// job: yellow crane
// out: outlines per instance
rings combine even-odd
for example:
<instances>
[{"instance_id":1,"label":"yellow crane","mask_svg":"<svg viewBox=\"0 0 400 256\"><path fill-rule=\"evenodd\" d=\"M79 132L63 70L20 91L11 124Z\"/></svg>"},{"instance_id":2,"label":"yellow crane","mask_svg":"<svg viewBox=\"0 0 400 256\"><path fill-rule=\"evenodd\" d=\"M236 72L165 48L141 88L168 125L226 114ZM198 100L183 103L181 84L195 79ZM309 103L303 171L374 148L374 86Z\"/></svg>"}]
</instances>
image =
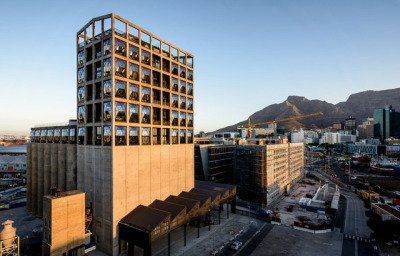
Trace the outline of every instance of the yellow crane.
<instances>
[{"instance_id":1,"label":"yellow crane","mask_svg":"<svg viewBox=\"0 0 400 256\"><path fill-rule=\"evenodd\" d=\"M323 113L322 112L318 112L316 113L309 114L305 115L295 116L283 119L265 122L255 124L251 124L251 120L252 116L251 115L248 119L248 124L247 126L241 125L237 127L239 128L247 128L246 134L247 138L251 138L251 129L255 127L256 126L264 125L274 123L283 122L287 121L300 119L314 116L323 115Z\"/></svg>"}]
</instances>

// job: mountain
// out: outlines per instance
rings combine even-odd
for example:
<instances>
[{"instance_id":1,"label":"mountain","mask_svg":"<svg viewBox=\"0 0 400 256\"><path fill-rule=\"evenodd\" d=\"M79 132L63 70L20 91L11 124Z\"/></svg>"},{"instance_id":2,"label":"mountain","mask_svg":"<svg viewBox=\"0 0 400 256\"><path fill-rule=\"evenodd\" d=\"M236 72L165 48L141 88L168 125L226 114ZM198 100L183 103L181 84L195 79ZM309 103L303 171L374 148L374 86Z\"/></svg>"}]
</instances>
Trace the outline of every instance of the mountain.
<instances>
[{"instance_id":1,"label":"mountain","mask_svg":"<svg viewBox=\"0 0 400 256\"><path fill-rule=\"evenodd\" d=\"M381 108L385 105L391 105L400 112L400 88L377 91L370 90L350 95L347 101L339 103L335 105L322 100L308 100L307 98L299 96L290 96L282 103L270 105L252 114L251 123L258 123L282 119L294 116L304 115L322 111L324 115L278 123L278 128L288 131L302 127L306 129L317 128L325 128L331 126L333 122L342 121L350 115L356 118L357 124L360 124L362 119L369 117L373 117L374 110ZM247 125L248 119L235 124L219 129L212 133L223 132L236 131L238 125ZM267 127L265 126L257 126L260 127Z\"/></svg>"}]
</instances>

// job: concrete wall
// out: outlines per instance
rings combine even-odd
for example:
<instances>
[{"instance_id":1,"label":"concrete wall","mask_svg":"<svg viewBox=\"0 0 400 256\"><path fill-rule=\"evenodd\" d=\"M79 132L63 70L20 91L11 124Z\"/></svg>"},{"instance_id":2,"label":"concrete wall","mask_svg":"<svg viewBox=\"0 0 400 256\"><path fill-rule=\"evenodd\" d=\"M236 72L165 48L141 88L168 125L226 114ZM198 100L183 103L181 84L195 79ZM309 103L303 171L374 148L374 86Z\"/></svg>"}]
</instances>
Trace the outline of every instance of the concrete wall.
<instances>
[{"instance_id":1,"label":"concrete wall","mask_svg":"<svg viewBox=\"0 0 400 256\"><path fill-rule=\"evenodd\" d=\"M27 146L27 163L30 163L28 164L27 165L27 203L26 208L28 211L32 211L32 163L32 151L31 146L32 148L32 143L27 143L26 148Z\"/></svg>"}]
</instances>

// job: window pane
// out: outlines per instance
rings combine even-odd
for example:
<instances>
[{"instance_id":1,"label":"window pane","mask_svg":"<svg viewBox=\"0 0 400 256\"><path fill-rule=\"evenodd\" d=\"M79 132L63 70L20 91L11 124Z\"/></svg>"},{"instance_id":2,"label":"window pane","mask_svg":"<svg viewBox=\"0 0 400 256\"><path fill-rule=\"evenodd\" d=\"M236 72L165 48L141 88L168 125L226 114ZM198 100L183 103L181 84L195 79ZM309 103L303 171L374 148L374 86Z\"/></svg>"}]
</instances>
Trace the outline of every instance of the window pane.
<instances>
[{"instance_id":1,"label":"window pane","mask_svg":"<svg viewBox=\"0 0 400 256\"><path fill-rule=\"evenodd\" d=\"M188 118L188 125L189 127L193 127L193 114L189 113L187 114Z\"/></svg>"},{"instance_id":2,"label":"window pane","mask_svg":"<svg viewBox=\"0 0 400 256\"><path fill-rule=\"evenodd\" d=\"M103 51L104 53L102 54L106 55L111 53L112 41L112 39L110 38L106 40L105 40L103 44Z\"/></svg>"},{"instance_id":3,"label":"window pane","mask_svg":"<svg viewBox=\"0 0 400 256\"><path fill-rule=\"evenodd\" d=\"M137 100L138 102L139 98L139 86L135 84L131 84L130 82L129 87L129 91L130 89L129 94L129 99L133 100Z\"/></svg>"},{"instance_id":4,"label":"window pane","mask_svg":"<svg viewBox=\"0 0 400 256\"><path fill-rule=\"evenodd\" d=\"M186 97L182 96L180 96L180 108L182 109L186 109Z\"/></svg>"},{"instance_id":5,"label":"window pane","mask_svg":"<svg viewBox=\"0 0 400 256\"><path fill-rule=\"evenodd\" d=\"M176 111L171 111L172 119L172 125L174 126L178 126L178 120L179 122L178 117L178 112Z\"/></svg>"},{"instance_id":6,"label":"window pane","mask_svg":"<svg viewBox=\"0 0 400 256\"><path fill-rule=\"evenodd\" d=\"M122 56L126 56L126 43L116 38L115 39L115 53L120 55Z\"/></svg>"},{"instance_id":7,"label":"window pane","mask_svg":"<svg viewBox=\"0 0 400 256\"><path fill-rule=\"evenodd\" d=\"M178 50L172 47L171 54L172 52L172 59L176 61L178 61Z\"/></svg>"},{"instance_id":8,"label":"window pane","mask_svg":"<svg viewBox=\"0 0 400 256\"><path fill-rule=\"evenodd\" d=\"M48 130L47 135L47 141L48 143L52 143L53 142L53 138L54 132L53 130Z\"/></svg>"},{"instance_id":9,"label":"window pane","mask_svg":"<svg viewBox=\"0 0 400 256\"><path fill-rule=\"evenodd\" d=\"M87 44L91 43L93 40L93 24L91 24L87 27L86 32L86 40Z\"/></svg>"},{"instance_id":10,"label":"window pane","mask_svg":"<svg viewBox=\"0 0 400 256\"><path fill-rule=\"evenodd\" d=\"M80 106L78 109L78 123L85 123L85 106Z\"/></svg>"},{"instance_id":11,"label":"window pane","mask_svg":"<svg viewBox=\"0 0 400 256\"><path fill-rule=\"evenodd\" d=\"M180 63L185 64L186 64L186 54L182 52L179 52L179 55Z\"/></svg>"},{"instance_id":12,"label":"window pane","mask_svg":"<svg viewBox=\"0 0 400 256\"><path fill-rule=\"evenodd\" d=\"M55 143L59 143L60 142L61 130L59 129L55 129L54 132L54 141ZM36 138L40 137L39 136L39 134L36 134L35 139L36 142ZM37 130L36 132L38 132ZM84 131L84 128L83 129Z\"/></svg>"},{"instance_id":13,"label":"window pane","mask_svg":"<svg viewBox=\"0 0 400 256\"><path fill-rule=\"evenodd\" d=\"M142 102L145 102L150 103L150 88L146 87L144 87L142 86L141 96L142 100Z\"/></svg>"},{"instance_id":14,"label":"window pane","mask_svg":"<svg viewBox=\"0 0 400 256\"><path fill-rule=\"evenodd\" d=\"M81 127L79 128L78 129L78 144L82 145L84 144L85 134L85 128ZM58 134L60 130L58 130L58 132L57 131L56 129L56 134L57 132Z\"/></svg>"},{"instance_id":15,"label":"window pane","mask_svg":"<svg viewBox=\"0 0 400 256\"><path fill-rule=\"evenodd\" d=\"M138 81L139 79L139 66L135 64L129 63L129 77L130 79Z\"/></svg>"},{"instance_id":16,"label":"window pane","mask_svg":"<svg viewBox=\"0 0 400 256\"><path fill-rule=\"evenodd\" d=\"M102 76L106 77L111 75L112 66L112 62L111 58L107 58L109 59L105 59L103 65L103 67L104 71L103 69L104 75Z\"/></svg>"},{"instance_id":17,"label":"window pane","mask_svg":"<svg viewBox=\"0 0 400 256\"><path fill-rule=\"evenodd\" d=\"M172 144L178 144L178 129L171 129L172 137Z\"/></svg>"},{"instance_id":18,"label":"window pane","mask_svg":"<svg viewBox=\"0 0 400 256\"><path fill-rule=\"evenodd\" d=\"M126 38L126 23L121 21L120 20L115 18L114 21L114 23L115 33L120 36Z\"/></svg>"},{"instance_id":19,"label":"window pane","mask_svg":"<svg viewBox=\"0 0 400 256\"><path fill-rule=\"evenodd\" d=\"M108 80L104 81L103 89L104 97L104 98L108 98L111 97L111 90L112 86L111 84L111 80Z\"/></svg>"},{"instance_id":20,"label":"window pane","mask_svg":"<svg viewBox=\"0 0 400 256\"><path fill-rule=\"evenodd\" d=\"M150 124L150 107L144 106L142 106L141 111L141 117L142 123Z\"/></svg>"},{"instance_id":21,"label":"window pane","mask_svg":"<svg viewBox=\"0 0 400 256\"><path fill-rule=\"evenodd\" d=\"M78 103L80 103L84 102L85 94L85 89L84 87L80 87L78 90Z\"/></svg>"},{"instance_id":22,"label":"window pane","mask_svg":"<svg viewBox=\"0 0 400 256\"><path fill-rule=\"evenodd\" d=\"M131 26L129 26L129 40L137 44L139 43L139 30Z\"/></svg>"},{"instance_id":23,"label":"window pane","mask_svg":"<svg viewBox=\"0 0 400 256\"><path fill-rule=\"evenodd\" d=\"M115 145L126 145L126 127L122 126L115 126Z\"/></svg>"},{"instance_id":24,"label":"window pane","mask_svg":"<svg viewBox=\"0 0 400 256\"><path fill-rule=\"evenodd\" d=\"M126 63L125 61L118 58L115 58L115 73L117 76L126 77Z\"/></svg>"},{"instance_id":25,"label":"window pane","mask_svg":"<svg viewBox=\"0 0 400 256\"><path fill-rule=\"evenodd\" d=\"M172 99L171 104L172 102L171 106L177 108L178 108L178 103L179 105L178 100L178 95L172 94Z\"/></svg>"},{"instance_id":26,"label":"window pane","mask_svg":"<svg viewBox=\"0 0 400 256\"><path fill-rule=\"evenodd\" d=\"M193 95L193 84L192 83L188 83L187 90L187 94L189 95Z\"/></svg>"},{"instance_id":27,"label":"window pane","mask_svg":"<svg viewBox=\"0 0 400 256\"><path fill-rule=\"evenodd\" d=\"M69 130L67 129L62 129L62 142L63 144L67 144L69 140L69 138L68 134Z\"/></svg>"},{"instance_id":28,"label":"window pane","mask_svg":"<svg viewBox=\"0 0 400 256\"><path fill-rule=\"evenodd\" d=\"M166 57L170 57L170 46L168 44L162 43L162 55Z\"/></svg>"},{"instance_id":29,"label":"window pane","mask_svg":"<svg viewBox=\"0 0 400 256\"><path fill-rule=\"evenodd\" d=\"M149 49L150 49L150 36L147 34L143 32L141 34L141 45Z\"/></svg>"},{"instance_id":30,"label":"window pane","mask_svg":"<svg viewBox=\"0 0 400 256\"><path fill-rule=\"evenodd\" d=\"M185 68L181 66L180 69L180 77L182 78L186 78L186 68Z\"/></svg>"},{"instance_id":31,"label":"window pane","mask_svg":"<svg viewBox=\"0 0 400 256\"><path fill-rule=\"evenodd\" d=\"M78 83L83 83L85 80L85 73L84 68L80 68L78 71Z\"/></svg>"},{"instance_id":32,"label":"window pane","mask_svg":"<svg viewBox=\"0 0 400 256\"><path fill-rule=\"evenodd\" d=\"M186 82L181 80L180 81L180 86L179 91L182 93L186 93Z\"/></svg>"},{"instance_id":33,"label":"window pane","mask_svg":"<svg viewBox=\"0 0 400 256\"><path fill-rule=\"evenodd\" d=\"M126 103L116 102L115 103L115 121L126 121Z\"/></svg>"},{"instance_id":34,"label":"window pane","mask_svg":"<svg viewBox=\"0 0 400 256\"><path fill-rule=\"evenodd\" d=\"M142 50L141 53L141 60L142 60L141 62L145 64L150 65L150 53L144 50Z\"/></svg>"},{"instance_id":35,"label":"window pane","mask_svg":"<svg viewBox=\"0 0 400 256\"><path fill-rule=\"evenodd\" d=\"M150 145L150 128L142 128L142 145Z\"/></svg>"},{"instance_id":36,"label":"window pane","mask_svg":"<svg viewBox=\"0 0 400 256\"><path fill-rule=\"evenodd\" d=\"M129 127L129 144L132 145L139 145L139 128L137 127Z\"/></svg>"},{"instance_id":37,"label":"window pane","mask_svg":"<svg viewBox=\"0 0 400 256\"><path fill-rule=\"evenodd\" d=\"M94 25L94 29L95 33L94 32L95 38L96 40L101 38L102 32L102 21L100 20L96 21L95 21Z\"/></svg>"},{"instance_id":38,"label":"window pane","mask_svg":"<svg viewBox=\"0 0 400 256\"><path fill-rule=\"evenodd\" d=\"M180 126L186 126L186 113L184 112L180 112Z\"/></svg>"},{"instance_id":39,"label":"window pane","mask_svg":"<svg viewBox=\"0 0 400 256\"><path fill-rule=\"evenodd\" d=\"M110 146L111 144L111 139L112 133L111 126L104 126L104 131L103 135L104 145L106 146Z\"/></svg>"},{"instance_id":40,"label":"window pane","mask_svg":"<svg viewBox=\"0 0 400 256\"><path fill-rule=\"evenodd\" d=\"M187 57L187 65L192 68L193 68L193 57L189 55Z\"/></svg>"},{"instance_id":41,"label":"window pane","mask_svg":"<svg viewBox=\"0 0 400 256\"><path fill-rule=\"evenodd\" d=\"M129 104L129 122L135 123L139 123L139 106L134 104Z\"/></svg>"},{"instance_id":42,"label":"window pane","mask_svg":"<svg viewBox=\"0 0 400 256\"><path fill-rule=\"evenodd\" d=\"M126 98L126 82L121 81L117 80L115 80L115 96L118 97L122 98Z\"/></svg>"},{"instance_id":43,"label":"window pane","mask_svg":"<svg viewBox=\"0 0 400 256\"><path fill-rule=\"evenodd\" d=\"M129 58L136 61L139 61L139 48L132 45L129 45Z\"/></svg>"},{"instance_id":44,"label":"window pane","mask_svg":"<svg viewBox=\"0 0 400 256\"><path fill-rule=\"evenodd\" d=\"M150 84L150 69L144 68L142 66L142 77L141 81L144 83Z\"/></svg>"},{"instance_id":45,"label":"window pane","mask_svg":"<svg viewBox=\"0 0 400 256\"><path fill-rule=\"evenodd\" d=\"M160 53L160 41L157 39L153 37L152 40L152 50L155 52Z\"/></svg>"},{"instance_id":46,"label":"window pane","mask_svg":"<svg viewBox=\"0 0 400 256\"><path fill-rule=\"evenodd\" d=\"M171 90L178 92L178 79L177 79L173 77L171 79L172 83L172 87Z\"/></svg>"},{"instance_id":47,"label":"window pane","mask_svg":"<svg viewBox=\"0 0 400 256\"><path fill-rule=\"evenodd\" d=\"M110 35L111 33L111 18L108 18L104 20L104 32L105 36Z\"/></svg>"},{"instance_id":48,"label":"window pane","mask_svg":"<svg viewBox=\"0 0 400 256\"><path fill-rule=\"evenodd\" d=\"M85 42L84 38L85 36L85 31L82 31L78 36L78 46L79 48L84 46Z\"/></svg>"},{"instance_id":49,"label":"window pane","mask_svg":"<svg viewBox=\"0 0 400 256\"><path fill-rule=\"evenodd\" d=\"M187 79L191 81L193 81L193 72L192 71L188 69L187 72L188 72L187 75Z\"/></svg>"},{"instance_id":50,"label":"window pane","mask_svg":"<svg viewBox=\"0 0 400 256\"><path fill-rule=\"evenodd\" d=\"M71 144L75 144L76 142L76 133L75 128L71 128L70 131L69 138L70 136L70 142Z\"/></svg>"},{"instance_id":51,"label":"window pane","mask_svg":"<svg viewBox=\"0 0 400 256\"><path fill-rule=\"evenodd\" d=\"M186 142L186 130L180 130L180 144L185 144Z\"/></svg>"},{"instance_id":52,"label":"window pane","mask_svg":"<svg viewBox=\"0 0 400 256\"><path fill-rule=\"evenodd\" d=\"M84 63L84 60L85 56L84 51L80 51L78 54L78 65L80 65Z\"/></svg>"},{"instance_id":53,"label":"window pane","mask_svg":"<svg viewBox=\"0 0 400 256\"><path fill-rule=\"evenodd\" d=\"M187 137L188 143L193 143L193 131L191 130L187 130Z\"/></svg>"},{"instance_id":54,"label":"window pane","mask_svg":"<svg viewBox=\"0 0 400 256\"><path fill-rule=\"evenodd\" d=\"M171 66L171 70L172 74L177 75L178 75L178 65L174 63L172 63Z\"/></svg>"},{"instance_id":55,"label":"window pane","mask_svg":"<svg viewBox=\"0 0 400 256\"><path fill-rule=\"evenodd\" d=\"M193 99L189 98L187 98L187 102L188 100L187 105L187 109L189 110L193 110Z\"/></svg>"},{"instance_id":56,"label":"window pane","mask_svg":"<svg viewBox=\"0 0 400 256\"><path fill-rule=\"evenodd\" d=\"M112 102L105 102L103 107L104 111L103 116L103 121L106 122L111 121L112 116L111 103Z\"/></svg>"}]
</instances>

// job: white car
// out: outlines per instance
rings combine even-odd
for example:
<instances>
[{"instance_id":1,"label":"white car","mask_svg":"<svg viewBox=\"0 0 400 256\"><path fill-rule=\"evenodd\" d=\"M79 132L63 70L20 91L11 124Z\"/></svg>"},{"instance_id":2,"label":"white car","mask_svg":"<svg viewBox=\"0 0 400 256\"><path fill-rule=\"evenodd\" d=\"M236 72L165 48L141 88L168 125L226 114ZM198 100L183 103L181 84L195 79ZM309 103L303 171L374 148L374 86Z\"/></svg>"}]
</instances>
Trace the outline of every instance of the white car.
<instances>
[{"instance_id":1,"label":"white car","mask_svg":"<svg viewBox=\"0 0 400 256\"><path fill-rule=\"evenodd\" d=\"M231 249L235 250L239 250L242 246L242 242L238 241L236 241L232 243L230 247Z\"/></svg>"},{"instance_id":2,"label":"white car","mask_svg":"<svg viewBox=\"0 0 400 256\"><path fill-rule=\"evenodd\" d=\"M354 180L358 178L356 176L352 176L352 177L350 178Z\"/></svg>"}]
</instances>

